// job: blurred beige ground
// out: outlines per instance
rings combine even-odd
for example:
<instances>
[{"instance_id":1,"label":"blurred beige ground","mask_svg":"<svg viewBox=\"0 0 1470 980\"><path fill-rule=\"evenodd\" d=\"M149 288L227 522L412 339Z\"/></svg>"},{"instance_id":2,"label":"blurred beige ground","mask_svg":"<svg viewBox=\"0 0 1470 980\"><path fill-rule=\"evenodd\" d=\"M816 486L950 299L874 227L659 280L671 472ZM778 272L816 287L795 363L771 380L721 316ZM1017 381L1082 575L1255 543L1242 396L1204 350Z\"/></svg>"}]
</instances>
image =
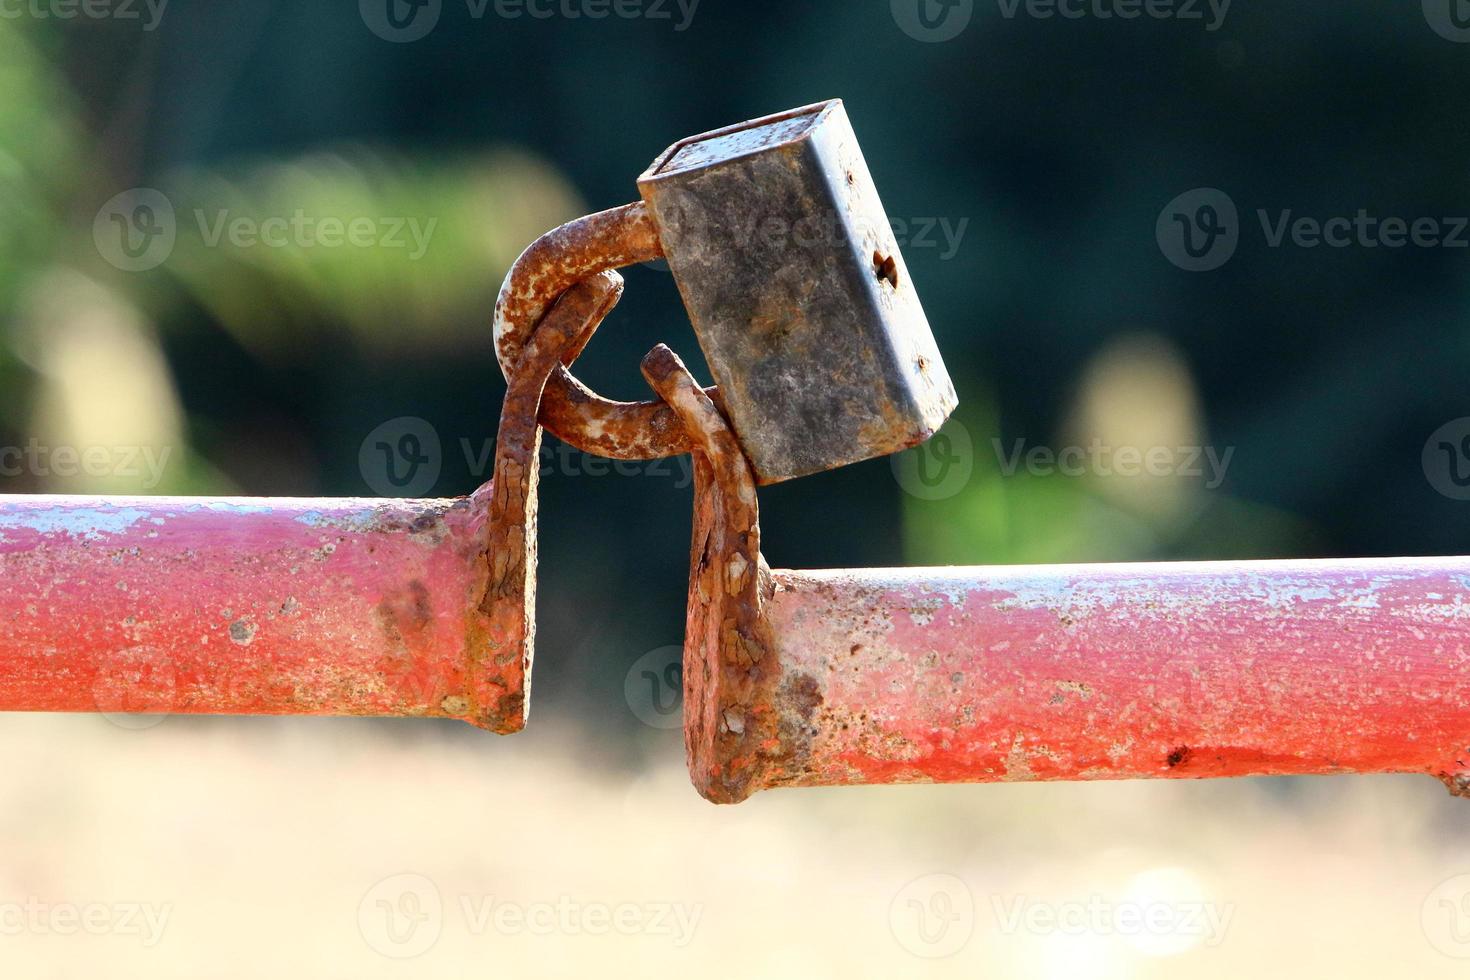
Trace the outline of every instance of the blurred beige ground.
<instances>
[{"instance_id":1,"label":"blurred beige ground","mask_svg":"<svg viewBox=\"0 0 1470 980\"><path fill-rule=\"evenodd\" d=\"M611 741L543 711L527 733L506 739L432 724L327 720L171 719L134 731L99 716L0 716L7 771L0 800L0 965L6 977L390 977L535 976L882 977L1464 977L1470 958L1470 877L1470 807L1428 778L1389 777L1204 783L915 787L770 792L736 808L714 808L696 797L683 774L678 731L645 732L639 765L614 762Z\"/></svg>"}]
</instances>

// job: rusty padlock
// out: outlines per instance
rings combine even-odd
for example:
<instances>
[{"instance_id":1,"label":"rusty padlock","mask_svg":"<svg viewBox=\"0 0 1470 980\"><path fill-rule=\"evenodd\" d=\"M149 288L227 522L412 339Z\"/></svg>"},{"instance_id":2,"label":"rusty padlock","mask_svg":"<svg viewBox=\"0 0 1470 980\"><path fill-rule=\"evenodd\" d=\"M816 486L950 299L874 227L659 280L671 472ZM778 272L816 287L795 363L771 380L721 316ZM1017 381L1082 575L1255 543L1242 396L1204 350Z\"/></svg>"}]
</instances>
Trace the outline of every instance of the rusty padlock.
<instances>
[{"instance_id":1,"label":"rusty padlock","mask_svg":"<svg viewBox=\"0 0 1470 980\"><path fill-rule=\"evenodd\" d=\"M514 369L522 343L549 303L569 285L595 272L661 257L667 258L732 425L760 483L769 484L896 452L922 442L935 433L957 404L956 395L842 103L834 99L681 140L664 152L637 182L644 201L575 221L532 244L508 275L497 306L496 337L503 368ZM650 458L688 451L687 435L662 403L621 404L605 401L562 373L547 387L541 420L550 431L581 449L617 458Z\"/></svg>"},{"instance_id":2,"label":"rusty padlock","mask_svg":"<svg viewBox=\"0 0 1470 980\"><path fill-rule=\"evenodd\" d=\"M584 218L543 237L518 260L497 303L497 351L509 380L496 446L495 479L468 499L418 501L32 498L0 496L0 710L108 711L170 713L403 715L458 718L498 732L514 732L525 723L534 631L538 419L571 444L615 458L661 458L694 448L689 428L667 402L612 403L579 386L566 370L617 300L622 284L611 268L668 255L731 415L761 482L774 482L903 448L930 436L955 405L955 396L840 103L827 102L682 141L662 156L641 182L647 201ZM74 624L62 642L57 623Z\"/></svg>"}]
</instances>

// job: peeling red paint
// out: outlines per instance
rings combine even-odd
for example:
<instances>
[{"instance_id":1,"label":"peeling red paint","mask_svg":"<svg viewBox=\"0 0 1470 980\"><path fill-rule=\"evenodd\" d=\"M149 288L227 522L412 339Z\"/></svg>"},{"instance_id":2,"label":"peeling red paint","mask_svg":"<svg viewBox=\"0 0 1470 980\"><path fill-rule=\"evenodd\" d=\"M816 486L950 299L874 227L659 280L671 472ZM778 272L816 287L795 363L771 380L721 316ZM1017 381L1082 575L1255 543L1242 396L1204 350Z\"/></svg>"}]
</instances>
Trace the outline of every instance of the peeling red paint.
<instances>
[{"instance_id":1,"label":"peeling red paint","mask_svg":"<svg viewBox=\"0 0 1470 980\"><path fill-rule=\"evenodd\" d=\"M567 289L531 336L506 395L498 433L494 480L467 499L439 500L0 497L0 711L419 716L455 718L504 734L524 727L534 632L538 410L543 386L566 352L583 342L616 302L622 282L604 273Z\"/></svg>"},{"instance_id":2,"label":"peeling red paint","mask_svg":"<svg viewBox=\"0 0 1470 980\"><path fill-rule=\"evenodd\" d=\"M510 670L478 680L471 670L476 613L470 599L483 585L485 489L473 498L449 501L10 497L0 507L0 710L257 714L409 715L452 717L478 723L502 716L500 701L520 694L521 683Z\"/></svg>"},{"instance_id":3,"label":"peeling red paint","mask_svg":"<svg viewBox=\"0 0 1470 980\"><path fill-rule=\"evenodd\" d=\"M781 673L813 686L814 716L782 748L783 763L769 771L764 785L1229 776L1353 772L1422 772L1450 780L1470 770L1470 558L1434 559L798 572L774 571L775 593L766 605Z\"/></svg>"}]
</instances>

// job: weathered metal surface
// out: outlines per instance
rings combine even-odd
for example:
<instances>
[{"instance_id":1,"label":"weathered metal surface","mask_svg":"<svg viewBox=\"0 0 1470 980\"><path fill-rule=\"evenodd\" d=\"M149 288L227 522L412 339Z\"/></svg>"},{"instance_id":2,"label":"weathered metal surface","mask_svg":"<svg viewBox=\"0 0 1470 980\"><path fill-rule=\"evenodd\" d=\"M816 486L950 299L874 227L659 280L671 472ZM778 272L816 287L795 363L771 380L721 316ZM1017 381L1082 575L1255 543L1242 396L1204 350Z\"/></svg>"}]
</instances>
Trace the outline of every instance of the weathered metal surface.
<instances>
[{"instance_id":1,"label":"weathered metal surface","mask_svg":"<svg viewBox=\"0 0 1470 980\"><path fill-rule=\"evenodd\" d=\"M684 662L686 750L695 788L714 803L737 803L760 789L785 786L1398 772L1434 775L1459 796L1470 796L1470 558L1152 564L838 571L769 571L761 555L755 480L728 424L671 353L659 347L645 360L645 375L697 439L694 535Z\"/></svg>"},{"instance_id":2,"label":"weathered metal surface","mask_svg":"<svg viewBox=\"0 0 1470 980\"><path fill-rule=\"evenodd\" d=\"M776 572L762 604L771 644L760 664L762 683L748 689L746 736L693 777L716 801L730 801L764 787L909 782L966 782L1389 772L1430 773L1462 795L1470 784L1470 558ZM724 676L689 692L717 698L748 678L740 664L720 663ZM691 623L726 601L692 594ZM700 640L691 640L685 672L699 674ZM721 708L695 703L702 716Z\"/></svg>"},{"instance_id":3,"label":"weathered metal surface","mask_svg":"<svg viewBox=\"0 0 1470 980\"><path fill-rule=\"evenodd\" d=\"M663 403L613 401L594 392L568 372L556 372L547 391L556 393L543 401L540 418L543 427L576 448L591 455L620 460L655 460L688 453L687 437L676 417ZM718 404L724 403L717 387L708 387L704 392Z\"/></svg>"},{"instance_id":4,"label":"weathered metal surface","mask_svg":"<svg viewBox=\"0 0 1470 980\"><path fill-rule=\"evenodd\" d=\"M657 233L641 201L577 219L544 235L525 250L508 272L495 307L494 331L498 359L508 379L519 362L520 352L540 320L558 296L578 282L606 271L661 257L662 252ZM690 452L691 445L683 428L668 406L660 401L620 402L604 398L580 383L562 366L550 377L542 397L541 421L544 427L568 444L591 454L622 460L658 459ZM581 348L569 349L563 363L570 364Z\"/></svg>"},{"instance_id":5,"label":"weathered metal surface","mask_svg":"<svg viewBox=\"0 0 1470 980\"><path fill-rule=\"evenodd\" d=\"M439 716L460 719L504 733L522 726L522 663L483 660L474 654L487 625L479 608L488 570L484 558L488 490L462 500L104 498L0 497L0 711Z\"/></svg>"},{"instance_id":6,"label":"weathered metal surface","mask_svg":"<svg viewBox=\"0 0 1470 980\"><path fill-rule=\"evenodd\" d=\"M693 137L671 146L641 177L638 183L710 368L722 392L731 423L760 483L774 483L905 449L934 435L958 401L841 100L832 100Z\"/></svg>"},{"instance_id":7,"label":"weathered metal surface","mask_svg":"<svg viewBox=\"0 0 1470 980\"><path fill-rule=\"evenodd\" d=\"M532 336L509 386L497 440L496 479L467 499L441 500L0 497L0 710L220 714L386 715L456 718L504 734L524 727L532 650L539 429L535 422L540 388L565 352L584 340L616 301L621 282L609 274L579 284L562 298Z\"/></svg>"},{"instance_id":8,"label":"weathered metal surface","mask_svg":"<svg viewBox=\"0 0 1470 980\"><path fill-rule=\"evenodd\" d=\"M734 802L743 798L761 760L748 747L779 743L768 682L777 675L763 605L772 583L761 553L754 477L729 426L681 362L668 348L660 344L643 360L643 376L680 416L694 441L695 509L684 661L685 744L691 774L699 791L714 802Z\"/></svg>"},{"instance_id":9,"label":"weathered metal surface","mask_svg":"<svg viewBox=\"0 0 1470 980\"><path fill-rule=\"evenodd\" d=\"M582 348L621 296L622 280L615 272L603 272L581 281L566 291L534 330L509 377L497 435L495 463L485 532L486 544L483 559L489 576L477 604L477 626L483 625L483 636L476 635L469 654L489 674L510 670L519 680L519 703L506 699L522 725L528 709L535 634L535 579L537 567L537 530L541 432L537 419L544 388L560 365Z\"/></svg>"}]
</instances>

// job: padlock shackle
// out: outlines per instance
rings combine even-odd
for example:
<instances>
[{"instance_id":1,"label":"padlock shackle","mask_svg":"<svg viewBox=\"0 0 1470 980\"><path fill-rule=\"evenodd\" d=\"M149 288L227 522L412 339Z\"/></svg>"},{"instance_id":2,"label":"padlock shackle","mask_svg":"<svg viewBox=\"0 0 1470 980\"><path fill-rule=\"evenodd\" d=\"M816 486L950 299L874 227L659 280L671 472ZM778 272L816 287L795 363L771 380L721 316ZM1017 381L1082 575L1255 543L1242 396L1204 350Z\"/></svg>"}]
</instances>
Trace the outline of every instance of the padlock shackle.
<instances>
[{"instance_id":1,"label":"padlock shackle","mask_svg":"<svg viewBox=\"0 0 1470 980\"><path fill-rule=\"evenodd\" d=\"M601 273L662 257L658 233L644 203L640 201L579 218L549 232L530 245L508 271L497 300L493 326L498 361L508 378L515 369L527 338L554 301L576 283ZM693 446L673 411L662 401L623 402L605 398L582 384L564 365L552 374L543 394L540 421L545 428L563 441L584 452L616 460L641 461L687 454ZM718 400L716 388L705 392Z\"/></svg>"}]
</instances>

